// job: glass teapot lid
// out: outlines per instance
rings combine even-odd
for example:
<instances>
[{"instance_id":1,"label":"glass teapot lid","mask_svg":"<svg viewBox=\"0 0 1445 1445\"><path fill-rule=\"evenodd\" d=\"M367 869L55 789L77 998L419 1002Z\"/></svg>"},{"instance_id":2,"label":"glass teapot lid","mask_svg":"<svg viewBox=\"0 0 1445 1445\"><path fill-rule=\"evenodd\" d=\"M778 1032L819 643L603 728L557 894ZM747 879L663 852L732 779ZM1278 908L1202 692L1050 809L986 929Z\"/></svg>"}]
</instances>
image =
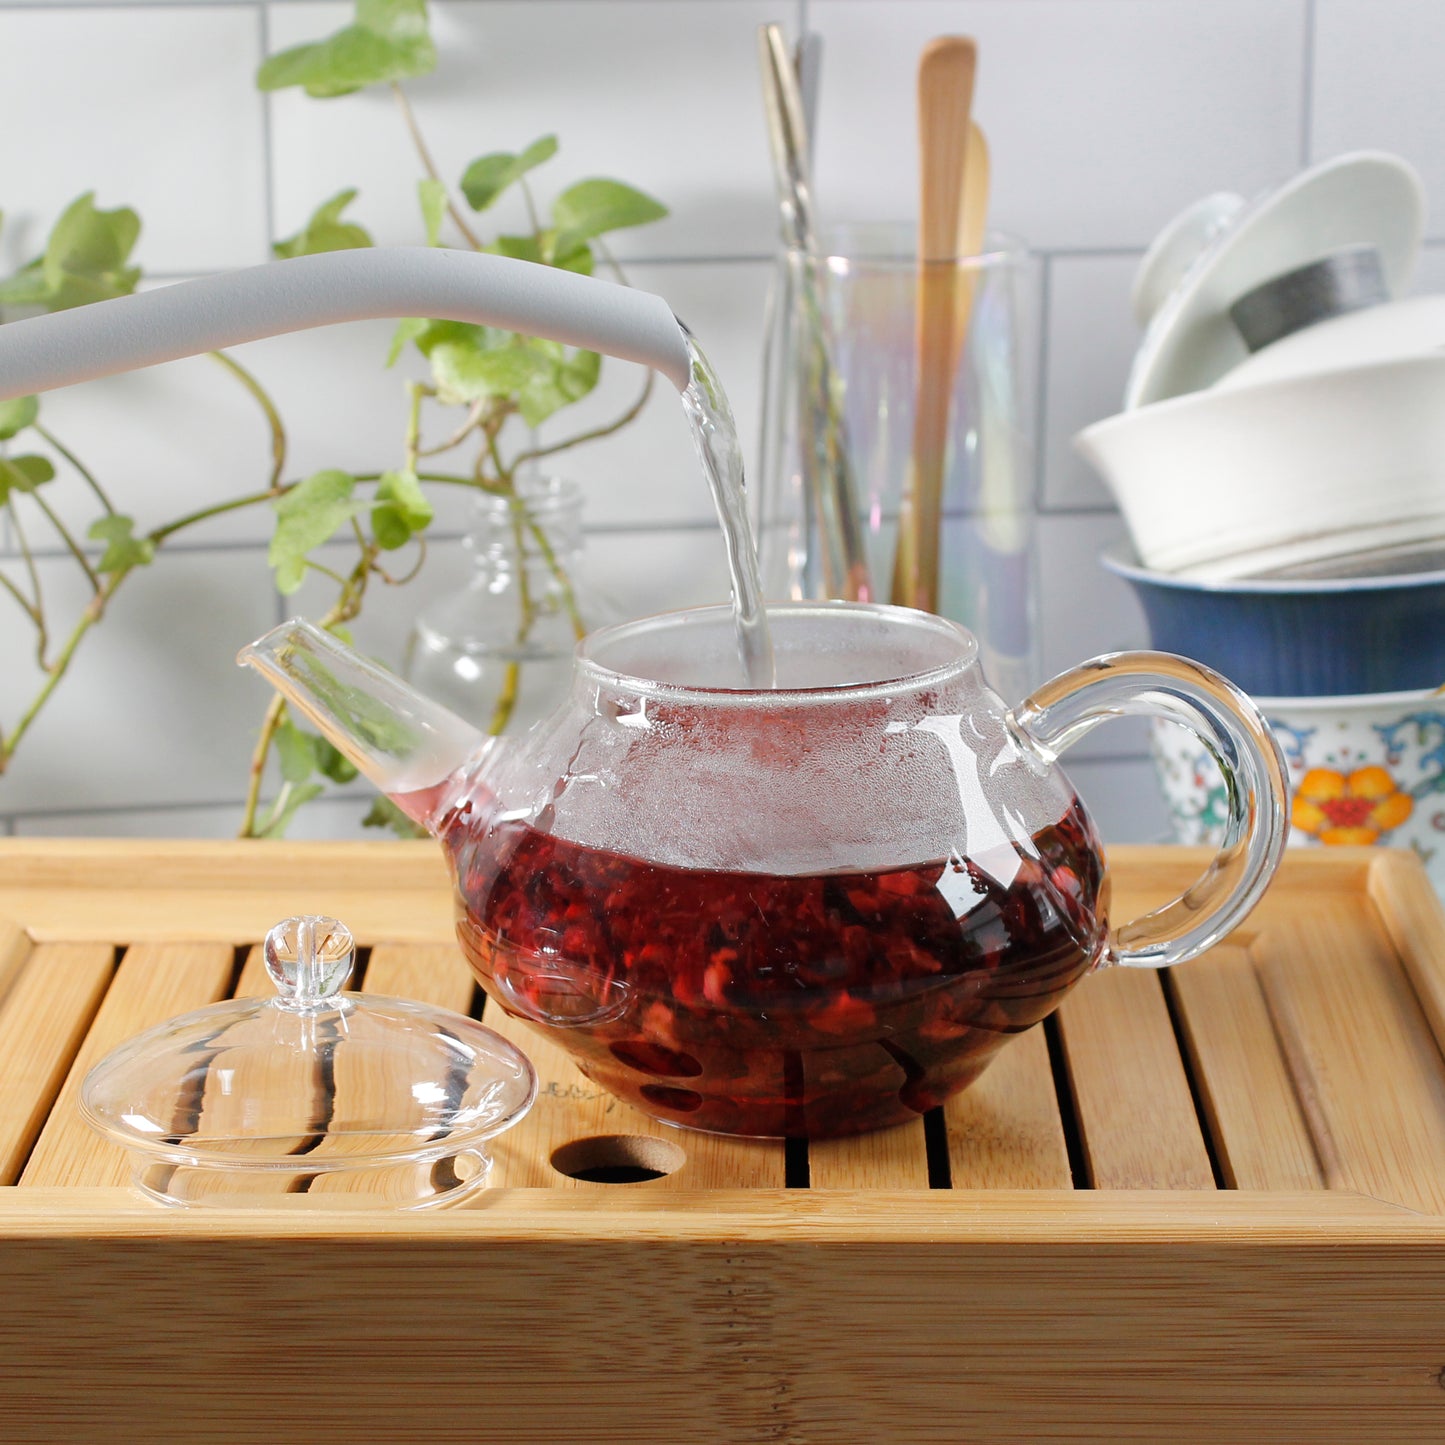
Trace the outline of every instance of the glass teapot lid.
<instances>
[{"instance_id":1,"label":"glass teapot lid","mask_svg":"<svg viewBox=\"0 0 1445 1445\"><path fill-rule=\"evenodd\" d=\"M83 1084L80 1107L90 1125L133 1152L137 1187L165 1204L285 1208L424 1207L458 1202L484 1185L491 1162L481 1145L522 1118L536 1097L536 1073L523 1053L495 1032L456 1013L401 999L343 991L356 953L350 932L334 918L306 916L285 920L267 934L263 957L277 992L273 997L227 1000L170 1020L129 1040L96 1065Z\"/></svg>"}]
</instances>

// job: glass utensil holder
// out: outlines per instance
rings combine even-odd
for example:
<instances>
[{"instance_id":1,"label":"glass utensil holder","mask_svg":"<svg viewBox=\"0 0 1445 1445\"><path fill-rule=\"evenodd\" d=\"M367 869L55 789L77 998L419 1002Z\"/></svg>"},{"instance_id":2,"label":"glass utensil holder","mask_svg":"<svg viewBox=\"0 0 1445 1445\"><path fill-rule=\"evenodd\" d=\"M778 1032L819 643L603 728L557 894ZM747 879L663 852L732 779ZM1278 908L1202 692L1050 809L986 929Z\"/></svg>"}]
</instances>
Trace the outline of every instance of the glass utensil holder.
<instances>
[{"instance_id":1,"label":"glass utensil holder","mask_svg":"<svg viewBox=\"0 0 1445 1445\"><path fill-rule=\"evenodd\" d=\"M1036 588L1033 362L1038 310L1037 265L1017 244L1000 242L985 253L920 267L911 228L873 225L825 229L817 255L790 249L779 257L771 298L764 365L764 419L754 503L765 593L772 601L840 597L915 602L900 594L900 526L932 461L941 516L923 543L938 548L937 588L932 610L966 626L979 638L986 667L1003 696L1016 699L1040 679ZM942 375L921 365L920 295L953 308L954 346ZM931 404L935 422L920 415Z\"/></svg>"}]
</instances>

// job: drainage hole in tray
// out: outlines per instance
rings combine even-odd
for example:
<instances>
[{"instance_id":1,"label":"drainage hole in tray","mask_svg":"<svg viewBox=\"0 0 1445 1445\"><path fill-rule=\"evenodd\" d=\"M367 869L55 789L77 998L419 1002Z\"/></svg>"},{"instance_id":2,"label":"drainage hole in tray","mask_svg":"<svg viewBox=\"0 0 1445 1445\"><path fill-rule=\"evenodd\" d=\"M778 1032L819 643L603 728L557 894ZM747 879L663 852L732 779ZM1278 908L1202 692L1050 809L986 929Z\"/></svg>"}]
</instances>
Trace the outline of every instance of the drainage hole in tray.
<instances>
[{"instance_id":1,"label":"drainage hole in tray","mask_svg":"<svg viewBox=\"0 0 1445 1445\"><path fill-rule=\"evenodd\" d=\"M580 1181L607 1184L629 1184L645 1182L674 1173L686 1160L686 1153L679 1145L662 1138L631 1135L608 1135L575 1140L556 1149L551 1156L551 1166L563 1175Z\"/></svg>"}]
</instances>

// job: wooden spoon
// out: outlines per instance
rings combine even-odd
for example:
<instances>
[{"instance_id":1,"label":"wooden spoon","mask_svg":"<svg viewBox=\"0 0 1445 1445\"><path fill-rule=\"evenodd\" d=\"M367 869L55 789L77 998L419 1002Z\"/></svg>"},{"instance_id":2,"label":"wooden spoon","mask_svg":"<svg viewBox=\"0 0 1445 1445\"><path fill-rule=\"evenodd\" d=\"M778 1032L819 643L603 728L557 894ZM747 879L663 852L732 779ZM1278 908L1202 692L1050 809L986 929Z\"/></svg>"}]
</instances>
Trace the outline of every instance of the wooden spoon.
<instances>
[{"instance_id":1,"label":"wooden spoon","mask_svg":"<svg viewBox=\"0 0 1445 1445\"><path fill-rule=\"evenodd\" d=\"M911 470L901 506L892 601L930 611L937 607L943 475L952 382L960 336L957 254L964 206L965 175L976 64L976 44L968 37L939 37L927 46L920 61L918 92L921 191L920 202L918 299L916 331L916 402Z\"/></svg>"}]
</instances>

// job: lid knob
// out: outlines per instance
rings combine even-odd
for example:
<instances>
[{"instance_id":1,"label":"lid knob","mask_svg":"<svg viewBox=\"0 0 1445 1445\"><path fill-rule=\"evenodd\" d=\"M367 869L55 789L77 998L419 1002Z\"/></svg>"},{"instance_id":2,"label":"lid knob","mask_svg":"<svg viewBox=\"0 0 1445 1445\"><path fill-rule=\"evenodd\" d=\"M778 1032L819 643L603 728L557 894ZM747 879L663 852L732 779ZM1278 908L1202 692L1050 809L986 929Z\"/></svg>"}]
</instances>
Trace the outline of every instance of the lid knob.
<instances>
[{"instance_id":1,"label":"lid knob","mask_svg":"<svg viewBox=\"0 0 1445 1445\"><path fill-rule=\"evenodd\" d=\"M278 1005L294 1009L308 1009L333 999L351 975L355 953L354 940L348 928L336 919L324 916L304 915L283 920L269 931L264 941L264 958L267 970L279 993Z\"/></svg>"}]
</instances>

